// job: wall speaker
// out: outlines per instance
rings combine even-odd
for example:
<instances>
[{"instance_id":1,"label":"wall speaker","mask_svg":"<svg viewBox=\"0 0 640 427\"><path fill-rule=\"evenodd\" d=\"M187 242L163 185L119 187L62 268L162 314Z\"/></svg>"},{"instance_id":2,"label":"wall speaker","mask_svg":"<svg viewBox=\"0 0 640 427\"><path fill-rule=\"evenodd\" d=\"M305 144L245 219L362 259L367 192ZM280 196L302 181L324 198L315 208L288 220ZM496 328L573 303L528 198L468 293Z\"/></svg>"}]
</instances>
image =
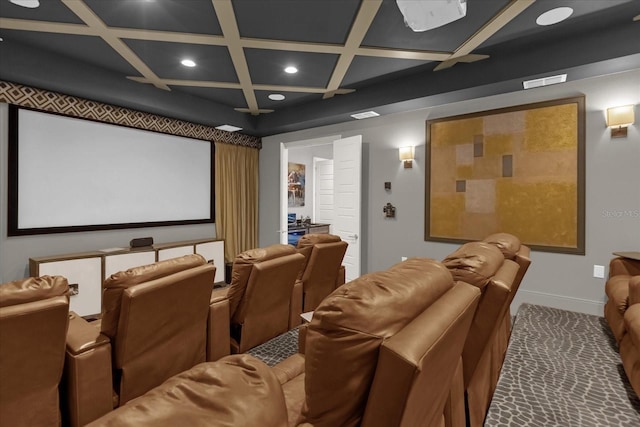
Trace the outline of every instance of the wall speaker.
<instances>
[{"instance_id":1,"label":"wall speaker","mask_svg":"<svg viewBox=\"0 0 640 427\"><path fill-rule=\"evenodd\" d=\"M132 248L136 248L152 246L153 244L153 238L151 237L145 237L143 238L136 238L131 240L130 243L130 247Z\"/></svg>"}]
</instances>

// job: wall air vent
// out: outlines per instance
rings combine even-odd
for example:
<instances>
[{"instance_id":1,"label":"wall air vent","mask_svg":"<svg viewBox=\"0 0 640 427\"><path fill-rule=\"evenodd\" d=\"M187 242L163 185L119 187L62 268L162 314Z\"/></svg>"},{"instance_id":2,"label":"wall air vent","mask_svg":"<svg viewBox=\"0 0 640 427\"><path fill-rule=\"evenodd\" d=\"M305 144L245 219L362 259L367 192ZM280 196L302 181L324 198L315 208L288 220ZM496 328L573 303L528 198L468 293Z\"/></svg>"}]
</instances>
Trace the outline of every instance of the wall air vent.
<instances>
[{"instance_id":1,"label":"wall air vent","mask_svg":"<svg viewBox=\"0 0 640 427\"><path fill-rule=\"evenodd\" d=\"M362 119L374 117L378 116L381 114L374 112L376 111L369 111L365 112L353 114L350 116L356 119Z\"/></svg>"},{"instance_id":2,"label":"wall air vent","mask_svg":"<svg viewBox=\"0 0 640 427\"><path fill-rule=\"evenodd\" d=\"M539 87L566 82L567 74L558 75L552 76L536 79L531 80L523 81L523 85L524 89L529 89Z\"/></svg>"}]
</instances>

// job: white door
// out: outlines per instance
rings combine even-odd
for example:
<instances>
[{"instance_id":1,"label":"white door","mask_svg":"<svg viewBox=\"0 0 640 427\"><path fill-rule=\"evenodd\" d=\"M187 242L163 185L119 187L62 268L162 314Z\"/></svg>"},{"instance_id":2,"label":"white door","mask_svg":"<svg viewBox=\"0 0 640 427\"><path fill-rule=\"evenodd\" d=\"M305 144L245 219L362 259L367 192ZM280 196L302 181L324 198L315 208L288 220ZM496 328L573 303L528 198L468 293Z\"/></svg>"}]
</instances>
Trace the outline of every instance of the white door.
<instances>
[{"instance_id":1,"label":"white door","mask_svg":"<svg viewBox=\"0 0 640 427\"><path fill-rule=\"evenodd\" d=\"M314 160L314 186L315 190L314 199L314 210L313 223L333 224L334 218L334 196L333 159Z\"/></svg>"},{"instance_id":2,"label":"white door","mask_svg":"<svg viewBox=\"0 0 640 427\"><path fill-rule=\"evenodd\" d=\"M362 164L362 139L361 135L337 140L333 142L334 166L334 221L333 233L339 236L349 244L343 263L346 269L346 282L350 281L360 276L361 269L360 265L361 216L361 186Z\"/></svg>"}]
</instances>

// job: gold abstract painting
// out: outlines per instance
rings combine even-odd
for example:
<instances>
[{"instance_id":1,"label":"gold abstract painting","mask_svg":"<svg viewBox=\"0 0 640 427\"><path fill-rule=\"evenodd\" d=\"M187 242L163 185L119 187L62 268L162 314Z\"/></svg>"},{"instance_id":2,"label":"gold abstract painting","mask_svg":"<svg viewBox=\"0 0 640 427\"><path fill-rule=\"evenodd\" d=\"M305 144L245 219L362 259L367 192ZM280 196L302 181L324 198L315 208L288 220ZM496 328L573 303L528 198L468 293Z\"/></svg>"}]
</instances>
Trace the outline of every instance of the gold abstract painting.
<instances>
[{"instance_id":1,"label":"gold abstract painting","mask_svg":"<svg viewBox=\"0 0 640 427\"><path fill-rule=\"evenodd\" d=\"M554 252L584 254L584 97L574 97L427 121L427 155L425 225L425 240L451 242L477 241L495 232L511 233L533 249Z\"/></svg>"}]
</instances>

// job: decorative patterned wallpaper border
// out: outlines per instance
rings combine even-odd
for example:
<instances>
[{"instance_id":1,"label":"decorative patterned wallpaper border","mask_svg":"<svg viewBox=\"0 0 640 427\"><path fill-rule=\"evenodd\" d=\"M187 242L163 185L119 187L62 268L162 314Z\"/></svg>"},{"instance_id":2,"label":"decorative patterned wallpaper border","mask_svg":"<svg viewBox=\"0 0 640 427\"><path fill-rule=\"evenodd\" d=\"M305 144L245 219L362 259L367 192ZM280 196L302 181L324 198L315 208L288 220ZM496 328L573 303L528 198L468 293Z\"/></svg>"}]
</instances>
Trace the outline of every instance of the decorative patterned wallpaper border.
<instances>
[{"instance_id":1,"label":"decorative patterned wallpaper border","mask_svg":"<svg viewBox=\"0 0 640 427\"><path fill-rule=\"evenodd\" d=\"M261 139L257 137L218 130L213 127L171 118L71 96L4 81L0 81L0 102L4 102L46 111L108 123L123 125L131 127L199 139L226 143L261 149Z\"/></svg>"}]
</instances>

